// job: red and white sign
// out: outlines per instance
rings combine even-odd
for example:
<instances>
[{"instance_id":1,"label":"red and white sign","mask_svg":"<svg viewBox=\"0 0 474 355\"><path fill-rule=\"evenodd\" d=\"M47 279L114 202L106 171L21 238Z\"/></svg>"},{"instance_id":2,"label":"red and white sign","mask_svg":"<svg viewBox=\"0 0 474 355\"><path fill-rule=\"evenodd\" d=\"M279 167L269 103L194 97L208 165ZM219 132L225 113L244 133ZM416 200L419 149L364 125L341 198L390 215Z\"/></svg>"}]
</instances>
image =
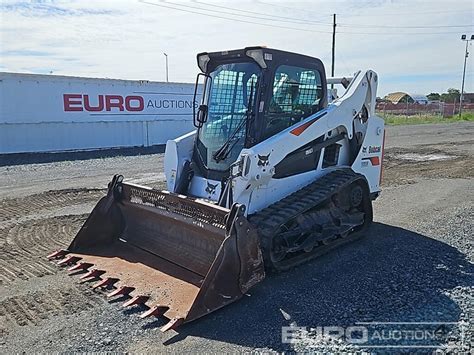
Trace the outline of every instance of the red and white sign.
<instances>
[{"instance_id":1,"label":"red and white sign","mask_svg":"<svg viewBox=\"0 0 474 355\"><path fill-rule=\"evenodd\" d=\"M48 75L41 75L10 73L0 73L0 153L86 149L132 146L149 146L159 144L193 130L192 120L194 84L85 78Z\"/></svg>"}]
</instances>

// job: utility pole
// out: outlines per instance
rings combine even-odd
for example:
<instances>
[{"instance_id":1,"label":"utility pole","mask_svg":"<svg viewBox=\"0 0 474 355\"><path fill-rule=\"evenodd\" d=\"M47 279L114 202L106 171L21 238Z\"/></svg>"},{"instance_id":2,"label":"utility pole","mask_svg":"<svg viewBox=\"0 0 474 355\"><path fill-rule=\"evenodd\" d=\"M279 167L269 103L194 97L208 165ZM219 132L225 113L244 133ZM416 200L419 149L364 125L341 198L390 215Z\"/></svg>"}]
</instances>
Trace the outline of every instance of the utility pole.
<instances>
[{"instance_id":1,"label":"utility pole","mask_svg":"<svg viewBox=\"0 0 474 355\"><path fill-rule=\"evenodd\" d=\"M167 53L163 53L166 59L166 82L169 82L168 69L168 57Z\"/></svg>"},{"instance_id":2,"label":"utility pole","mask_svg":"<svg viewBox=\"0 0 474 355\"><path fill-rule=\"evenodd\" d=\"M335 73L335 49L336 31L336 14L333 14L333 24L332 43L332 61L331 72L331 76L334 77ZM334 84L331 84L331 89L335 88L334 87Z\"/></svg>"},{"instance_id":3,"label":"utility pole","mask_svg":"<svg viewBox=\"0 0 474 355\"><path fill-rule=\"evenodd\" d=\"M470 41L474 40L474 35L471 35L470 39L469 40L465 34L463 34L460 39L466 42L465 53L463 70L462 83L460 99L459 116L460 117L461 117L462 111L462 106L464 95L464 91L465 75L467 59L469 54L468 49L468 45Z\"/></svg>"}]
</instances>

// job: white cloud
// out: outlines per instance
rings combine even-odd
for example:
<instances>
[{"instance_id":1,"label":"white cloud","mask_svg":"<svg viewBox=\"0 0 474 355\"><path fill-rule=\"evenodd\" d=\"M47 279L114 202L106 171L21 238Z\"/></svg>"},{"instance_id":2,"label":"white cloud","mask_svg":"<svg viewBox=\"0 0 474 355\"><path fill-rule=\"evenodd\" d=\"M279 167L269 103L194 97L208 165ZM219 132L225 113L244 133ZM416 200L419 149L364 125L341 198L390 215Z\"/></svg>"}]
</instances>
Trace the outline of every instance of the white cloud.
<instances>
[{"instance_id":1,"label":"white cloud","mask_svg":"<svg viewBox=\"0 0 474 355\"><path fill-rule=\"evenodd\" d=\"M165 2L157 0L146 0L162 6L153 6L137 1L116 1L99 0L95 1L33 1L29 2L3 1L0 6L1 68L5 71L14 71L47 73L52 71L56 74L134 79L165 80L163 51L170 56L170 80L192 82L197 72L195 56L198 52L228 49L254 45L263 45L320 57L330 72L331 33L309 32L251 24L244 21L315 31L331 32L331 13L337 13L338 30L336 46L336 75L350 74L360 68L374 68L381 78L379 95L398 90L417 92L445 91L448 87L460 87L464 49L464 44L459 37L461 32L473 33L473 3L469 1L446 2L442 1L373 1L299 2L262 0L257 2L228 1L210 2L206 0L189 2ZM465 89L474 91L472 61L470 57ZM443 26L471 24L471 28L444 27L432 28L408 28L415 26ZM312 25L294 23L301 21L313 21ZM207 13L210 17L185 11ZM210 16L219 16L235 19L229 20ZM450 32L443 34L429 34L434 32ZM406 28L391 28L382 26L394 26Z\"/></svg>"}]
</instances>

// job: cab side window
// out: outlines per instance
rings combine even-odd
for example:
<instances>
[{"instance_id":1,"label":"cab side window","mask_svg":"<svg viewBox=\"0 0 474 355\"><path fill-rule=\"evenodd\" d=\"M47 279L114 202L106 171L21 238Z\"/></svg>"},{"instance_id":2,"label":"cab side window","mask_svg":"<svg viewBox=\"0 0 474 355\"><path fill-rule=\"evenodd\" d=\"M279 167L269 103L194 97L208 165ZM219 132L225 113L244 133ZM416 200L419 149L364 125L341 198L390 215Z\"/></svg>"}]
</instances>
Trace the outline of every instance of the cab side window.
<instances>
[{"instance_id":1,"label":"cab side window","mask_svg":"<svg viewBox=\"0 0 474 355\"><path fill-rule=\"evenodd\" d=\"M321 102L323 93L320 73L315 69L305 68L285 65L281 65L277 69L274 75L272 96L270 100L268 109L265 115L265 138L269 137L289 127L307 117L317 112L321 109Z\"/></svg>"}]
</instances>

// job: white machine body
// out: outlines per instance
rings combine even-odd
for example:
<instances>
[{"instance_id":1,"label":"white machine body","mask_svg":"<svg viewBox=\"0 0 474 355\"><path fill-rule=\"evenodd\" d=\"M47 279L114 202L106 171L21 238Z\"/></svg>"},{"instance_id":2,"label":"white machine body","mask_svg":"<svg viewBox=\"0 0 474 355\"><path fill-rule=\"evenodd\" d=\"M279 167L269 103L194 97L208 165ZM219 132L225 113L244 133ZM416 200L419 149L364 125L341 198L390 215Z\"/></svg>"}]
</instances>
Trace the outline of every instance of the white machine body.
<instances>
[{"instance_id":1,"label":"white machine body","mask_svg":"<svg viewBox=\"0 0 474 355\"><path fill-rule=\"evenodd\" d=\"M372 198L376 198L380 191L380 186L384 145L384 121L375 114L377 83L378 78L375 72L369 70L364 72L360 71L351 78L328 78L328 84L340 83L344 80L350 82L343 95L329 103L326 108L306 118L300 122L253 146L242 150L239 157L232 166L231 180L233 195L233 201L245 205L247 214L254 213L280 200L286 196L304 187L335 168L348 167L366 177ZM326 140L337 136L342 138L336 142L340 146L336 164L323 168L324 146L317 167L313 170L284 178L274 179L275 166L283 160L290 152L303 146L323 134ZM196 137L196 130L176 139L167 142L165 157L165 170L168 191L174 192L185 162L191 160ZM217 202L221 194L222 182L193 175L189 187L189 195L211 201ZM350 164L349 144L356 134L361 148L354 161ZM361 106L366 108L365 117L361 118Z\"/></svg>"}]
</instances>

